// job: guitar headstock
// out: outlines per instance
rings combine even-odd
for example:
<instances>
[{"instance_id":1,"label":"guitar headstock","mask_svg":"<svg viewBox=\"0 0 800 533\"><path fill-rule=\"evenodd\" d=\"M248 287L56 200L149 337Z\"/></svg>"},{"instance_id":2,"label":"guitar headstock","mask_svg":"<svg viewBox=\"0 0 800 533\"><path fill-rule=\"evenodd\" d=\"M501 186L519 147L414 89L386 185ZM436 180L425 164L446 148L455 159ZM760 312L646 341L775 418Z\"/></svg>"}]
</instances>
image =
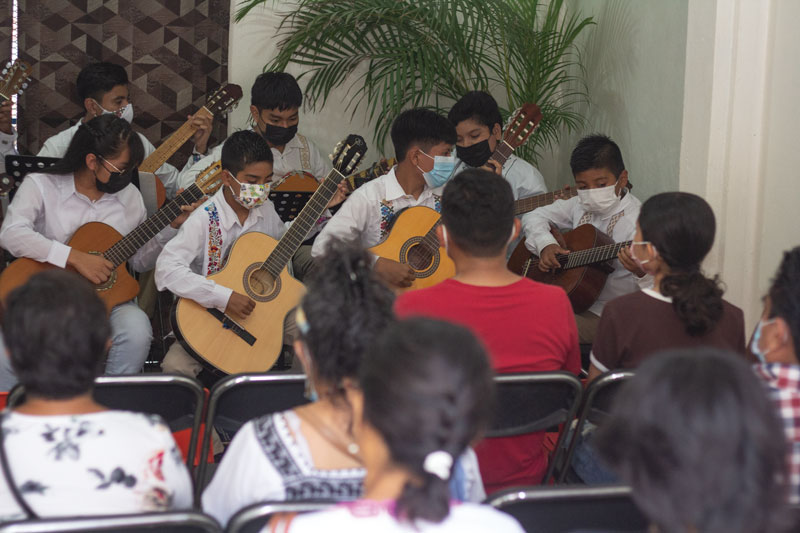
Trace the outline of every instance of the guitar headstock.
<instances>
[{"instance_id":1,"label":"guitar headstock","mask_svg":"<svg viewBox=\"0 0 800 533\"><path fill-rule=\"evenodd\" d=\"M340 173L346 176L352 173L357 167L363 158L367 151L367 145L363 137L351 133L347 138L336 145L333 152L330 156L334 168Z\"/></svg>"},{"instance_id":2,"label":"guitar headstock","mask_svg":"<svg viewBox=\"0 0 800 533\"><path fill-rule=\"evenodd\" d=\"M213 195L222 185L221 174L222 176L222 167L220 161L217 161L210 166L202 171L195 180L195 184L207 195Z\"/></svg>"},{"instance_id":3,"label":"guitar headstock","mask_svg":"<svg viewBox=\"0 0 800 533\"><path fill-rule=\"evenodd\" d=\"M504 131L503 140L513 148L515 149L524 144L528 138L542 119L542 114L539 106L533 103L525 103L513 116Z\"/></svg>"},{"instance_id":4,"label":"guitar headstock","mask_svg":"<svg viewBox=\"0 0 800 533\"><path fill-rule=\"evenodd\" d=\"M10 100L15 93L20 94L27 88L31 80L32 67L24 61L17 59L13 63L7 62L0 73L0 98L6 100Z\"/></svg>"},{"instance_id":5,"label":"guitar headstock","mask_svg":"<svg viewBox=\"0 0 800 533\"><path fill-rule=\"evenodd\" d=\"M239 85L233 84L226 84L213 92L204 106L212 115L216 116L225 114L238 104L243 95L242 89Z\"/></svg>"}]
</instances>

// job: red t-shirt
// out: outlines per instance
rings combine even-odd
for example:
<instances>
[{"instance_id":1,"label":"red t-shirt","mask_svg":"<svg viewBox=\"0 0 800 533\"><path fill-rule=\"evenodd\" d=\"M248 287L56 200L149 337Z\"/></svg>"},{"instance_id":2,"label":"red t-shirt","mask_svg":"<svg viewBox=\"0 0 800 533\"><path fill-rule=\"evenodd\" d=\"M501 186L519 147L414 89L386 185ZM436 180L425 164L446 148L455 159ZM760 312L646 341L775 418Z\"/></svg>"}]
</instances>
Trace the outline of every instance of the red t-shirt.
<instances>
[{"instance_id":1,"label":"red t-shirt","mask_svg":"<svg viewBox=\"0 0 800 533\"><path fill-rule=\"evenodd\" d=\"M432 287L404 293L396 300L395 309L397 317L424 316L446 320L467 327L475 333L487 349L495 370L499 373L564 370L578 374L580 370L580 358L577 330L571 305L565 292L559 287L538 283L525 278L517 282L503 287L486 287L469 285L450 279ZM542 447L544 432L514 437L486 439L476 447L482 477L487 493L509 486L535 484L540 482L546 469L547 458Z\"/></svg>"}]
</instances>

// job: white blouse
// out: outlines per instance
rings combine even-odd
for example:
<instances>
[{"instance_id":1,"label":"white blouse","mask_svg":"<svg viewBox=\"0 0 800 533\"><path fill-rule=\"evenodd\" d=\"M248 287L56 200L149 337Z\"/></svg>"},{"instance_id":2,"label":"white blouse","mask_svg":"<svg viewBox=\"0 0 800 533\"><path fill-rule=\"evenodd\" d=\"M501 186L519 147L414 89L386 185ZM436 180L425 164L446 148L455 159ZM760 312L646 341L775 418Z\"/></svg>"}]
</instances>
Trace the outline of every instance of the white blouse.
<instances>
[{"instance_id":1,"label":"white blouse","mask_svg":"<svg viewBox=\"0 0 800 533\"><path fill-rule=\"evenodd\" d=\"M107 411L78 415L35 416L6 411L3 421L6 453L14 481L25 502L39 517L55 517L118 514L186 509L192 507L192 486L189 474L169 429L160 417L124 411ZM0 522L27 518L11 493L5 476L0 475Z\"/></svg>"}]
</instances>

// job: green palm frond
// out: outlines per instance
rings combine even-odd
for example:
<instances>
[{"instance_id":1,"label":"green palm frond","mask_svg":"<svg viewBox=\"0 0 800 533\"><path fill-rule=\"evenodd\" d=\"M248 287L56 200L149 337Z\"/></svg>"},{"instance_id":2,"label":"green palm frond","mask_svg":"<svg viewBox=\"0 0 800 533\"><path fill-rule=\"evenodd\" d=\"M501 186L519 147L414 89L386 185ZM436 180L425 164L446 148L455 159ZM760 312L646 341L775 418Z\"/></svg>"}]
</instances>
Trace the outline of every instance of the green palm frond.
<instances>
[{"instance_id":1,"label":"green palm frond","mask_svg":"<svg viewBox=\"0 0 800 533\"><path fill-rule=\"evenodd\" d=\"M376 139L384 144L393 120L402 110L412 107L428 107L443 113L466 92L477 89L489 91L508 103L505 114L527 102L538 103L543 113L542 123L526 146L520 149L521 156L534 162L540 151L553 145L564 130L570 131L581 125L582 117L572 109L587 98L582 79L582 66L574 43L577 37L593 21L568 12L561 0L299 0L294 8L283 17L279 29L278 55L264 68L282 70L291 62L306 68L301 77L306 79L305 99L309 108L324 106L334 89L345 86L348 95L347 110L365 109L371 122L376 124ZM235 15L238 22L253 8L272 0L244 0Z\"/></svg>"}]
</instances>

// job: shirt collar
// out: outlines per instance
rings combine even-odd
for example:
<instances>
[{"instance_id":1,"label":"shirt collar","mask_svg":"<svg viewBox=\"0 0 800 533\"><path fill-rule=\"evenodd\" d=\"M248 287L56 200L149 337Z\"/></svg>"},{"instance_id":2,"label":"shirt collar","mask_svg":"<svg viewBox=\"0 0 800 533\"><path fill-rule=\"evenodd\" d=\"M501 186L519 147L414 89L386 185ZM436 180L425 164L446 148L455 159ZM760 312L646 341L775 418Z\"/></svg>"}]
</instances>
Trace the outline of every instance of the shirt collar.
<instances>
[{"instance_id":1,"label":"shirt collar","mask_svg":"<svg viewBox=\"0 0 800 533\"><path fill-rule=\"evenodd\" d=\"M397 180L396 171L397 166L395 166L384 176L385 182L385 200L390 202L410 195L404 191L404 190ZM422 192L419 198L421 199L427 195L434 194L441 194L443 187L431 188L426 183Z\"/></svg>"},{"instance_id":2,"label":"shirt collar","mask_svg":"<svg viewBox=\"0 0 800 533\"><path fill-rule=\"evenodd\" d=\"M658 300L668 303L672 303L672 298L664 295L652 289L646 288L648 289L642 289L642 292L647 295Z\"/></svg>"},{"instance_id":3,"label":"shirt collar","mask_svg":"<svg viewBox=\"0 0 800 533\"><path fill-rule=\"evenodd\" d=\"M226 200L224 196L224 186L214 194L213 199L218 207L218 211L220 224L227 232L235 225L243 226L239 221L238 216ZM261 207L257 207L250 210L248 217L245 222L249 221L251 218L256 219L263 218L263 211Z\"/></svg>"},{"instance_id":4,"label":"shirt collar","mask_svg":"<svg viewBox=\"0 0 800 533\"><path fill-rule=\"evenodd\" d=\"M69 197L73 195L86 200L93 204L100 202L115 201L119 203L124 203L119 199L119 195L124 191L124 189L115 193L104 193L98 200L93 202L84 195L77 192L74 180L74 173L66 175L54 175L58 190L59 198L61 202L66 201Z\"/></svg>"}]
</instances>

